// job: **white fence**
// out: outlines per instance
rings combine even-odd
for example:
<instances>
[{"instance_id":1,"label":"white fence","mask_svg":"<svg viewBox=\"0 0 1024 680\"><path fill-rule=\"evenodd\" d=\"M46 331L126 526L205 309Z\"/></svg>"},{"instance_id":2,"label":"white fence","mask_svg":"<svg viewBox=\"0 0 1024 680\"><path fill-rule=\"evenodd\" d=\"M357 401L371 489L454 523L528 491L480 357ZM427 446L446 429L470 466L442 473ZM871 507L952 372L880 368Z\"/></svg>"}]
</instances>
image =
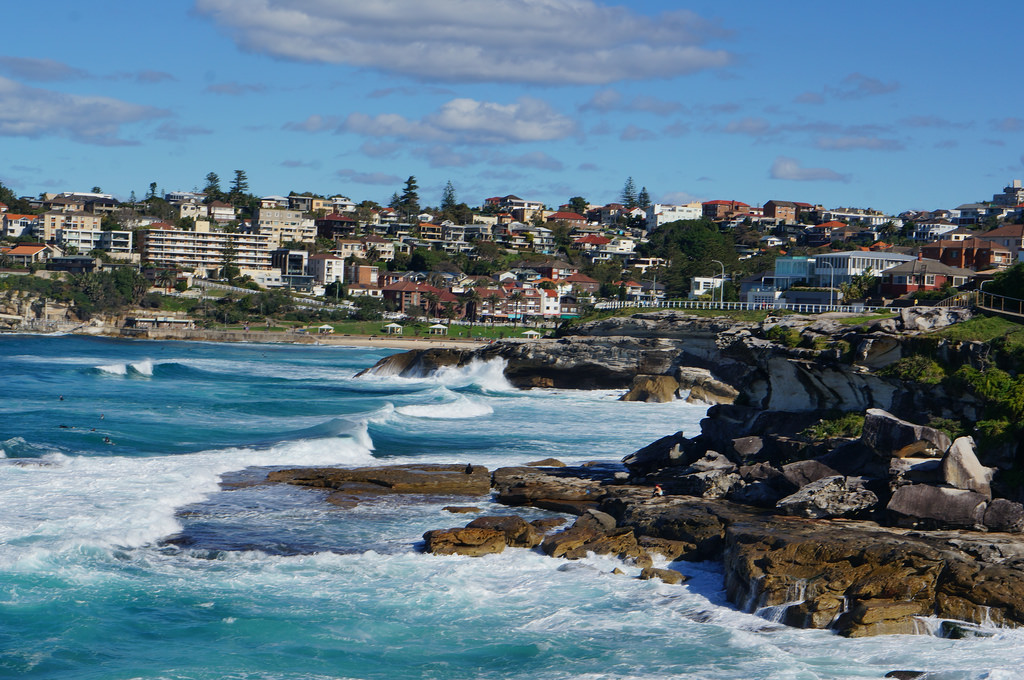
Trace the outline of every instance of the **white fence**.
<instances>
[{"instance_id":1,"label":"white fence","mask_svg":"<svg viewBox=\"0 0 1024 680\"><path fill-rule=\"evenodd\" d=\"M657 302L645 301L640 302L630 301L617 301L599 302L594 305L596 309L609 310L631 308L670 309L751 311L772 310L786 310L799 313L816 314L829 312L862 313L875 313L881 311L891 311L891 308L858 304L844 305L796 304L779 301L768 303L731 302L690 300L666 300Z\"/></svg>"}]
</instances>

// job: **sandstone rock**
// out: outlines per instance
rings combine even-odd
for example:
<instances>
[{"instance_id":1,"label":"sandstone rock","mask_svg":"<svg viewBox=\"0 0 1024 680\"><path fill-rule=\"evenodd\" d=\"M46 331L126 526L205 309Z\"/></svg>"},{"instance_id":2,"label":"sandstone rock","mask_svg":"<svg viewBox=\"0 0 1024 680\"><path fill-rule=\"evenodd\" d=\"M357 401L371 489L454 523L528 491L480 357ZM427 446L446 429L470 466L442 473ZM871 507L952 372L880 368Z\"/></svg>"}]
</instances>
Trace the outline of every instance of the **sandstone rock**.
<instances>
[{"instance_id":1,"label":"sandstone rock","mask_svg":"<svg viewBox=\"0 0 1024 680\"><path fill-rule=\"evenodd\" d=\"M598 532L608 533L615 530L617 525L615 518L607 513L595 509L591 509L580 515L574 523L574 526L583 527Z\"/></svg>"},{"instance_id":2,"label":"sandstone rock","mask_svg":"<svg viewBox=\"0 0 1024 680\"><path fill-rule=\"evenodd\" d=\"M677 571L668 569L663 569L648 567L642 570L639 576L640 580L649 580L657 578L667 584L677 585L685 582L690 579Z\"/></svg>"},{"instance_id":3,"label":"sandstone rock","mask_svg":"<svg viewBox=\"0 0 1024 680\"><path fill-rule=\"evenodd\" d=\"M710 370L685 366L679 368L676 376L680 390L689 390L687 401L691 403L699 402L713 404L732 404L739 395L739 391L730 385L713 377Z\"/></svg>"},{"instance_id":4,"label":"sandstone rock","mask_svg":"<svg viewBox=\"0 0 1024 680\"><path fill-rule=\"evenodd\" d=\"M606 533L590 527L574 525L565 531L549 535L542 541L541 548L550 557L562 557L568 559L581 559L586 557L588 553L616 555L621 558L637 557L644 553L637 542L633 531L626 526Z\"/></svg>"},{"instance_id":5,"label":"sandstone rock","mask_svg":"<svg viewBox=\"0 0 1024 680\"><path fill-rule=\"evenodd\" d=\"M812 518L826 518L850 516L873 507L879 502L877 496L870 491L862 488L849 488L845 477L838 475L817 480L808 484L795 493L778 501L777 507L787 514Z\"/></svg>"},{"instance_id":6,"label":"sandstone rock","mask_svg":"<svg viewBox=\"0 0 1024 680\"><path fill-rule=\"evenodd\" d=\"M542 533L547 533L567 523L568 519L555 517L553 518L542 518L533 520L529 523Z\"/></svg>"},{"instance_id":7,"label":"sandstone rock","mask_svg":"<svg viewBox=\"0 0 1024 680\"><path fill-rule=\"evenodd\" d=\"M929 526L972 528L983 526L984 518L987 507L987 501L985 497L975 492L920 484L901 486L895 490L886 508L899 517L903 523L917 524L922 523Z\"/></svg>"},{"instance_id":8,"label":"sandstone rock","mask_svg":"<svg viewBox=\"0 0 1024 680\"><path fill-rule=\"evenodd\" d=\"M621 397L620 401L640 401L658 403L674 401L678 396L679 385L674 377L662 375L638 375L633 380L628 392Z\"/></svg>"},{"instance_id":9,"label":"sandstone rock","mask_svg":"<svg viewBox=\"0 0 1024 680\"><path fill-rule=\"evenodd\" d=\"M758 436L746 436L733 439L732 444L733 451L740 460L743 461L756 457L764 448L765 444L763 439Z\"/></svg>"},{"instance_id":10,"label":"sandstone rock","mask_svg":"<svg viewBox=\"0 0 1024 680\"><path fill-rule=\"evenodd\" d=\"M483 512L481 508L473 506L445 506L441 510L455 514L466 514Z\"/></svg>"},{"instance_id":11,"label":"sandstone rock","mask_svg":"<svg viewBox=\"0 0 1024 680\"><path fill-rule=\"evenodd\" d=\"M501 532L504 536L504 540L509 547L534 548L542 542L542 535L535 527L519 516L488 516L475 519L466 527L470 529L483 529Z\"/></svg>"},{"instance_id":12,"label":"sandstone rock","mask_svg":"<svg viewBox=\"0 0 1024 680\"><path fill-rule=\"evenodd\" d=\"M925 426L917 425L901 419L881 409L871 408L866 412L861 441L885 457L892 455L899 457L907 457L921 454L930 451L935 454L930 457L941 457L951 444L948 435L938 430ZM931 446L922 447L918 442L928 442Z\"/></svg>"},{"instance_id":13,"label":"sandstone rock","mask_svg":"<svg viewBox=\"0 0 1024 680\"><path fill-rule=\"evenodd\" d=\"M959 489L974 491L991 500L992 495L990 485L991 480L994 474L994 469L982 466L975 453L975 444L973 438L968 436L956 439L949 448L942 460L942 470L946 484Z\"/></svg>"},{"instance_id":14,"label":"sandstone rock","mask_svg":"<svg viewBox=\"0 0 1024 680\"><path fill-rule=\"evenodd\" d=\"M596 507L596 503L605 493L603 483L613 479L612 473L605 474L602 469L568 468L551 469L524 467L511 467L497 469L492 476L497 501L510 505L531 505L578 514L588 507Z\"/></svg>"},{"instance_id":15,"label":"sandstone rock","mask_svg":"<svg viewBox=\"0 0 1024 680\"><path fill-rule=\"evenodd\" d=\"M705 498L722 498L743 484L738 474L720 469L713 469L706 471L682 475L665 482L665 489L667 493L680 494Z\"/></svg>"},{"instance_id":16,"label":"sandstone rock","mask_svg":"<svg viewBox=\"0 0 1024 680\"><path fill-rule=\"evenodd\" d=\"M895 487L905 484L930 484L935 485L943 483L942 464L939 459L931 458L915 458L911 457L899 458L894 457L890 461L889 473L893 479Z\"/></svg>"},{"instance_id":17,"label":"sandstone rock","mask_svg":"<svg viewBox=\"0 0 1024 680\"><path fill-rule=\"evenodd\" d=\"M883 368L892 364L902 358L902 343L896 338L886 333L876 333L872 335L862 338L856 348L854 361L858 364L875 369Z\"/></svg>"},{"instance_id":18,"label":"sandstone rock","mask_svg":"<svg viewBox=\"0 0 1024 680\"><path fill-rule=\"evenodd\" d=\"M935 330L970 318L974 315L970 310L963 308L921 307L907 307L899 309L899 325L903 331L926 331Z\"/></svg>"},{"instance_id":19,"label":"sandstone rock","mask_svg":"<svg viewBox=\"0 0 1024 680\"><path fill-rule=\"evenodd\" d=\"M995 499L990 502L984 516L984 524L990 531L1019 533L1024 530L1024 508L1023 504L1004 499Z\"/></svg>"},{"instance_id":20,"label":"sandstone rock","mask_svg":"<svg viewBox=\"0 0 1024 680\"><path fill-rule=\"evenodd\" d=\"M791 463L783 466L782 473L786 480L796 488L800 488L808 484L824 478L837 476L838 472L829 466L816 460L807 460Z\"/></svg>"},{"instance_id":21,"label":"sandstone rock","mask_svg":"<svg viewBox=\"0 0 1024 680\"><path fill-rule=\"evenodd\" d=\"M443 495L487 495L490 491L490 474L486 467L478 466L424 464L403 465L355 468L302 468L271 471L267 476L268 481L335 490L340 495L350 494L354 496L387 493Z\"/></svg>"},{"instance_id":22,"label":"sandstone rock","mask_svg":"<svg viewBox=\"0 0 1024 680\"><path fill-rule=\"evenodd\" d=\"M778 502L787 494L775 484L769 481L758 480L747 484L730 492L727 497L735 502L762 508L774 508Z\"/></svg>"},{"instance_id":23,"label":"sandstone rock","mask_svg":"<svg viewBox=\"0 0 1024 680\"><path fill-rule=\"evenodd\" d=\"M686 470L689 472L705 472L719 470L728 472L737 471L737 466L725 456L715 451L707 451L702 457L692 463Z\"/></svg>"},{"instance_id":24,"label":"sandstone rock","mask_svg":"<svg viewBox=\"0 0 1024 680\"><path fill-rule=\"evenodd\" d=\"M681 430L672 435L663 437L631 454L622 460L623 464L635 475L641 475L670 466L690 464L689 451L692 444L688 441Z\"/></svg>"},{"instance_id":25,"label":"sandstone rock","mask_svg":"<svg viewBox=\"0 0 1024 680\"><path fill-rule=\"evenodd\" d=\"M443 555L459 554L469 556L478 556L502 552L506 546L505 534L499 530L475 528L455 528L453 529L428 531L423 535L426 552Z\"/></svg>"},{"instance_id":26,"label":"sandstone rock","mask_svg":"<svg viewBox=\"0 0 1024 680\"><path fill-rule=\"evenodd\" d=\"M554 458L547 458L542 460L534 461L524 464L529 467L565 467L566 464Z\"/></svg>"},{"instance_id":27,"label":"sandstone rock","mask_svg":"<svg viewBox=\"0 0 1024 680\"><path fill-rule=\"evenodd\" d=\"M692 549L693 545L685 542L647 536L640 536L638 540L639 545L649 553L654 553L663 556L667 561L672 562L678 559Z\"/></svg>"}]
</instances>

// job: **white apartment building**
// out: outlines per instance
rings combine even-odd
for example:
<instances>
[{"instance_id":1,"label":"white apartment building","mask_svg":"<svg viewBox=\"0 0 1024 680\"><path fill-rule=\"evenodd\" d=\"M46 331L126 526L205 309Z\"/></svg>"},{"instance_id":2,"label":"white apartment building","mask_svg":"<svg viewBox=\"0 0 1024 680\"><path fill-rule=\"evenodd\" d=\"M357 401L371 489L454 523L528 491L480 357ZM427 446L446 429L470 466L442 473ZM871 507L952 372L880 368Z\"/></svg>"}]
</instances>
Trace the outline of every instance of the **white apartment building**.
<instances>
[{"instance_id":1,"label":"white apartment building","mask_svg":"<svg viewBox=\"0 0 1024 680\"><path fill-rule=\"evenodd\" d=\"M105 231L98 229L68 228L58 230L56 236L57 243L66 250L70 247L76 248L79 253L86 254L93 250L103 250L121 259L125 256L130 256L133 251L133 231Z\"/></svg>"},{"instance_id":2,"label":"white apartment building","mask_svg":"<svg viewBox=\"0 0 1024 680\"><path fill-rule=\"evenodd\" d=\"M704 215L701 202L693 202L683 205L655 204L646 210L646 231L651 231L664 224L680 220L698 220Z\"/></svg>"},{"instance_id":3,"label":"white apartment building","mask_svg":"<svg viewBox=\"0 0 1024 680\"><path fill-rule=\"evenodd\" d=\"M165 228L144 230L139 233L139 248L143 260L159 267L172 267L192 270L204 276L216 277L228 261L243 270L267 270L271 268L271 237L267 234L253 234L231 233L209 230L209 222L197 223L195 231Z\"/></svg>"},{"instance_id":4,"label":"white apartment building","mask_svg":"<svg viewBox=\"0 0 1024 680\"><path fill-rule=\"evenodd\" d=\"M344 282L344 277L345 259L332 254L316 254L310 256L307 263L307 274L313 277L315 282L321 285L327 285L334 282Z\"/></svg>"}]
</instances>

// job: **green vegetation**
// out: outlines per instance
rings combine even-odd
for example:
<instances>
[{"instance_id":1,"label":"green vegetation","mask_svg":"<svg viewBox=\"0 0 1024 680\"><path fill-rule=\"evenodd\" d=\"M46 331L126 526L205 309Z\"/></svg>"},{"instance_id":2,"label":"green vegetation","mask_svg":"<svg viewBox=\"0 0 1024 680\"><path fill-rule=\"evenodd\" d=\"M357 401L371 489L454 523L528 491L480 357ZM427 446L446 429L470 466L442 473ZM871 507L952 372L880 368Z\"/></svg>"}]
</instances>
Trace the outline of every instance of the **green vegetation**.
<instances>
[{"instance_id":1,"label":"green vegetation","mask_svg":"<svg viewBox=\"0 0 1024 680\"><path fill-rule=\"evenodd\" d=\"M815 441L820 441L831 438L855 438L861 435L865 419L864 414L857 412L849 412L838 416L824 419L802 431L800 435Z\"/></svg>"},{"instance_id":2,"label":"green vegetation","mask_svg":"<svg viewBox=\"0 0 1024 680\"><path fill-rule=\"evenodd\" d=\"M848 317L836 319L837 322L843 325L859 325L868 324L878 320L893 318L894 314L891 312L882 312L873 314Z\"/></svg>"},{"instance_id":3,"label":"green vegetation","mask_svg":"<svg viewBox=\"0 0 1024 680\"><path fill-rule=\"evenodd\" d=\"M776 325L768 329L765 334L768 339L772 341L783 345L790 348L796 348L801 342L801 334L799 330L795 328L780 325Z\"/></svg>"},{"instance_id":4,"label":"green vegetation","mask_svg":"<svg viewBox=\"0 0 1024 680\"><path fill-rule=\"evenodd\" d=\"M914 355L912 356L904 357L892 364L880 370L879 374L886 377L892 377L911 382L916 382L929 385L938 385L946 376L946 370L933 359L922 355Z\"/></svg>"},{"instance_id":5,"label":"green vegetation","mask_svg":"<svg viewBox=\"0 0 1024 680\"><path fill-rule=\"evenodd\" d=\"M985 292L1011 297L1019 299L1024 299L1024 263L1019 263L997 274L991 284L986 287Z\"/></svg>"},{"instance_id":6,"label":"green vegetation","mask_svg":"<svg viewBox=\"0 0 1024 680\"><path fill-rule=\"evenodd\" d=\"M142 274L130 267L123 267L110 272L97 272L70 275L60 278L45 278L33 276L11 276L0 279L0 291L7 291L11 294L16 291L31 293L39 297L70 305L80 319L88 319L96 313L116 313L129 306L156 306L160 303L154 298L149 298L146 294L150 284Z\"/></svg>"}]
</instances>

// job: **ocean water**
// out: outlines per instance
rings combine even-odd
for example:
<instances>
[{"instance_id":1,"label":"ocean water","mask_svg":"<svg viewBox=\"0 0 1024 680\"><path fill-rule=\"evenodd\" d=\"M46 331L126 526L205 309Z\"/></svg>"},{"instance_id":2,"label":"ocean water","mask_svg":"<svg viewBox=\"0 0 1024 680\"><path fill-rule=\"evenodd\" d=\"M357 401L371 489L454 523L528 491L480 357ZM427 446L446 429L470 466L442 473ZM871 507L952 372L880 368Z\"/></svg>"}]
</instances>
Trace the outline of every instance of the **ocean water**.
<instances>
[{"instance_id":1,"label":"ocean water","mask_svg":"<svg viewBox=\"0 0 1024 680\"><path fill-rule=\"evenodd\" d=\"M988 637L954 641L925 635L846 640L826 632L789 629L730 607L721 592L721 573L714 564L673 564L693 579L681 587L611 574L616 562L601 557L570 563L521 549L481 558L429 556L418 552L423 531L463 525L472 517L441 511L452 499L422 504L386 497L347 510L329 505L318 490L256 484L221 485L221 480L252 483L273 466L395 464L418 461L480 464L492 468L553 456L565 461L616 460L658 437L681 429L694 434L705 408L680 402L659 405L617 402L615 392L517 391L504 382L498 364L481 364L428 379L353 378L391 350L314 346L248 345L131 341L63 336L3 335L0 346L0 678L104 679L452 679L815 678L879 678L894 669L926 670L934 678L1007 678L1024 676L1024 633L992 629ZM483 499L455 500L496 514L517 512Z\"/></svg>"}]
</instances>

